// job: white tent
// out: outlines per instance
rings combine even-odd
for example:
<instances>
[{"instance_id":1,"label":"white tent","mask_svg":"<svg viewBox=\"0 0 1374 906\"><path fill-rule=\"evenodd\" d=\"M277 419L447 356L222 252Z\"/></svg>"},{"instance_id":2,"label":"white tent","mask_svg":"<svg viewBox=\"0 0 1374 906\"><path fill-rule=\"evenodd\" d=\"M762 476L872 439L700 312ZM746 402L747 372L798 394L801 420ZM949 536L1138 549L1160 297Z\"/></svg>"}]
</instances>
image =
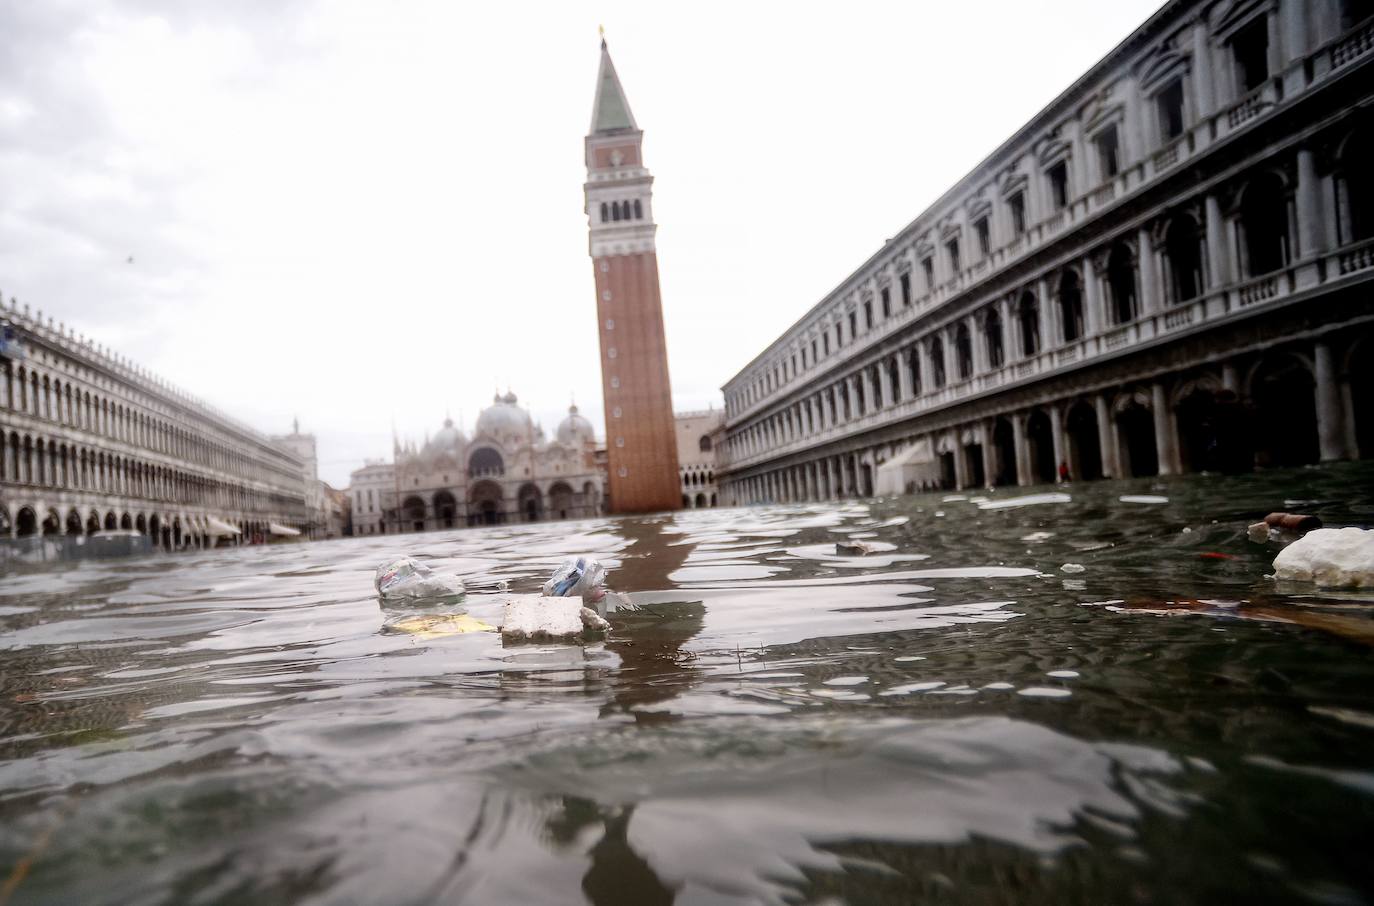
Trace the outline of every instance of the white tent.
<instances>
[{"instance_id":1,"label":"white tent","mask_svg":"<svg viewBox=\"0 0 1374 906\"><path fill-rule=\"evenodd\" d=\"M301 534L299 530L272 522L268 526L270 534L285 537L295 537Z\"/></svg>"},{"instance_id":2,"label":"white tent","mask_svg":"<svg viewBox=\"0 0 1374 906\"><path fill-rule=\"evenodd\" d=\"M919 490L924 482L938 485L940 478L940 466L928 439L923 438L916 441L889 460L877 467L874 485L874 493L879 496L896 495L906 493L910 490Z\"/></svg>"},{"instance_id":3,"label":"white tent","mask_svg":"<svg viewBox=\"0 0 1374 906\"><path fill-rule=\"evenodd\" d=\"M217 537L242 534L236 526L212 516L208 516L207 521L206 534Z\"/></svg>"}]
</instances>

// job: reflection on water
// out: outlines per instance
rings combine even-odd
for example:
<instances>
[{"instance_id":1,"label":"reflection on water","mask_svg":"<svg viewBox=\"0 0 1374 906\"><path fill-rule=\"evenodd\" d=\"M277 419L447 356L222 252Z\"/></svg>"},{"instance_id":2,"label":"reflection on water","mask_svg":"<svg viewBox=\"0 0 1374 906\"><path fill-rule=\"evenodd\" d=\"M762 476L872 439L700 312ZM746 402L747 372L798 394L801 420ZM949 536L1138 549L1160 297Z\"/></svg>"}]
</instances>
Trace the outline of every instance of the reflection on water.
<instances>
[{"instance_id":1,"label":"reflection on water","mask_svg":"<svg viewBox=\"0 0 1374 906\"><path fill-rule=\"evenodd\" d=\"M1278 586L1266 578L1276 547L1248 542L1244 527L1274 508L1318 512L1330 525L1374 523L1374 471L1351 466L1244 478L1189 477L1085 486L510 527L77 565L4 577L0 605L0 903L679 903L1170 903L1374 900L1365 840L1374 825L1374 596ZM617 594L607 640L585 646L502 645L498 588L532 592L568 553L601 557ZM371 589L376 563L405 552L465 578L468 598L429 608L382 609ZM835 542L858 538L872 546L867 555L840 554Z\"/></svg>"}]
</instances>

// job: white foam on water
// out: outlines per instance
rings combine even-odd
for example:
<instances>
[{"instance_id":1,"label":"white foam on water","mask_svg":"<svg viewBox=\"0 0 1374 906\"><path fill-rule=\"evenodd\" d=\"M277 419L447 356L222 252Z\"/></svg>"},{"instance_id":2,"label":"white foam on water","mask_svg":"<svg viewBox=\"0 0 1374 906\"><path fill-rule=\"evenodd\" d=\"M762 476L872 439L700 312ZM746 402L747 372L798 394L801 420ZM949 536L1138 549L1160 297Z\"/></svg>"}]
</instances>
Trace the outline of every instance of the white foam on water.
<instances>
[{"instance_id":1,"label":"white foam on water","mask_svg":"<svg viewBox=\"0 0 1374 906\"><path fill-rule=\"evenodd\" d=\"M1004 500L991 501L978 504L979 510L997 510L1044 504L1050 504L1067 503L1072 501L1071 495L1063 493L1043 493L1017 497Z\"/></svg>"},{"instance_id":2,"label":"white foam on water","mask_svg":"<svg viewBox=\"0 0 1374 906\"><path fill-rule=\"evenodd\" d=\"M1072 692L1066 689L1054 687L1027 687L1018 690L1017 694L1028 697L1055 698L1063 698L1071 696Z\"/></svg>"},{"instance_id":3,"label":"white foam on water","mask_svg":"<svg viewBox=\"0 0 1374 906\"><path fill-rule=\"evenodd\" d=\"M1047 676L1058 678L1076 678L1080 676L1078 671L1064 669L1064 670L1047 671Z\"/></svg>"}]
</instances>

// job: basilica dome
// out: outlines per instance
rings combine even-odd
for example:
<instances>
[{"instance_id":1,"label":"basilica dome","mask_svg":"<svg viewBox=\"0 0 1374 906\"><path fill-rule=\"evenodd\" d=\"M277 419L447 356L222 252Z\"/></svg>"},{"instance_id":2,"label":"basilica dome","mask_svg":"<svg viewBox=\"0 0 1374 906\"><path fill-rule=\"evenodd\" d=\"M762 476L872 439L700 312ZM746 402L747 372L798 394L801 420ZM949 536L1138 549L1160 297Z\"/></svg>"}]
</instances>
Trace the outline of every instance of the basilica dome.
<instances>
[{"instance_id":1,"label":"basilica dome","mask_svg":"<svg viewBox=\"0 0 1374 906\"><path fill-rule=\"evenodd\" d=\"M556 432L557 440L564 445L577 446L594 440L594 429L591 423L584 417L580 415L576 405L571 405L568 411L568 415L559 425Z\"/></svg>"},{"instance_id":2,"label":"basilica dome","mask_svg":"<svg viewBox=\"0 0 1374 906\"><path fill-rule=\"evenodd\" d=\"M477 435L488 435L501 439L530 440L534 435L534 427L529 413L517 405L517 396L513 393L509 392L503 396L499 394L494 396L493 404L482 411L477 420L476 431Z\"/></svg>"},{"instance_id":3,"label":"basilica dome","mask_svg":"<svg viewBox=\"0 0 1374 906\"><path fill-rule=\"evenodd\" d=\"M466 444L467 440L461 431L455 427L453 422L450 418L446 418L443 424L443 428L430 440L426 447L426 451L431 453L450 452L458 453Z\"/></svg>"}]
</instances>

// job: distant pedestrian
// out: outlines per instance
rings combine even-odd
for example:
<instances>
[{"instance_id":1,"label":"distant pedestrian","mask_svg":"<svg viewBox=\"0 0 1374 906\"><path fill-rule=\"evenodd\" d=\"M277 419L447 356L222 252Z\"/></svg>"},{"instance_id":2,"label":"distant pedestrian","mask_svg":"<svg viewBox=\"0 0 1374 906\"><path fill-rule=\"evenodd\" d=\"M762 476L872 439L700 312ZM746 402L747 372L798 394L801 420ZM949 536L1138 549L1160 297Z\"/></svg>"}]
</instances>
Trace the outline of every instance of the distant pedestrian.
<instances>
[{"instance_id":1,"label":"distant pedestrian","mask_svg":"<svg viewBox=\"0 0 1374 906\"><path fill-rule=\"evenodd\" d=\"M1068 483L1070 480L1070 473L1068 465L1066 461L1061 461L1058 472L1060 483Z\"/></svg>"}]
</instances>

